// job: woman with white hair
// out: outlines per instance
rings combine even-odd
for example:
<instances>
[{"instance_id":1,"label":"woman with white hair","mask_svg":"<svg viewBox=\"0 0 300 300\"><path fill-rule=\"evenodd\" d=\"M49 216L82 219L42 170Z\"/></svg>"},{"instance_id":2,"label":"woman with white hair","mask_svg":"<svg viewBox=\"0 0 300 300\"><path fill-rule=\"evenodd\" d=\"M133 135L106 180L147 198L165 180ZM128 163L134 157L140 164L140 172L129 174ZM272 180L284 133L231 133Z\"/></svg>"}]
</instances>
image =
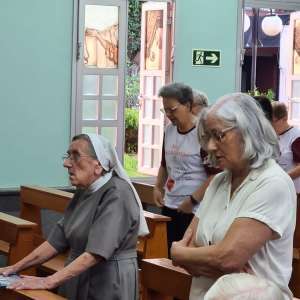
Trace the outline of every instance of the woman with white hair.
<instances>
[{"instance_id":1,"label":"woman with white hair","mask_svg":"<svg viewBox=\"0 0 300 300\"><path fill-rule=\"evenodd\" d=\"M64 216L53 229L48 239L30 254L12 266L0 269L1 274L7 275L19 272L31 266L41 264L57 254L69 249L70 253L65 268L47 277L24 277L9 286L10 289L52 289L63 284L67 299L75 300L106 299L138 300L138 272L136 246L138 235L146 235L148 231L140 200L134 188L119 161L115 150L107 140L101 136L80 134L74 137L64 158L64 165L68 170L70 181L77 189L73 198L65 212Z\"/></svg>"},{"instance_id":2,"label":"woman with white hair","mask_svg":"<svg viewBox=\"0 0 300 300\"><path fill-rule=\"evenodd\" d=\"M278 156L279 152L277 137L271 125L252 97L245 94L237 93L223 96L211 107L202 113L199 121L198 132L202 146L209 152L211 164L219 167L225 171L215 176L207 189L201 204L192 222L181 241L173 243L171 250L171 255L174 263L183 267L194 276L190 293L190 300L197 300L204 299L205 294L218 278L224 274L240 272L248 272L272 282L280 288L284 299L293 299L288 285L292 270L293 236L295 225L296 203L296 195L292 180L277 164L275 160Z\"/></svg>"},{"instance_id":3,"label":"woman with white hair","mask_svg":"<svg viewBox=\"0 0 300 300\"><path fill-rule=\"evenodd\" d=\"M250 274L242 273L235 273L233 274L228 274L223 276L218 279L205 295L204 300L269 300L284 300L284 298L280 288L270 281Z\"/></svg>"}]
</instances>

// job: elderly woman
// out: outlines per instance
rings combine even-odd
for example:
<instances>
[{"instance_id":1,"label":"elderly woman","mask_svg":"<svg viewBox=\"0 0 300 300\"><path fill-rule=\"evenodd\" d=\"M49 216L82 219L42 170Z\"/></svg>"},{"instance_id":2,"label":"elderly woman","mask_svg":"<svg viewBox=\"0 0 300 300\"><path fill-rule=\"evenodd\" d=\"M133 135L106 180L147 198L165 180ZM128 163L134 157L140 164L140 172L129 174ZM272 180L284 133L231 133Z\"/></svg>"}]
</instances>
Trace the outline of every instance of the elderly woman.
<instances>
[{"instance_id":1,"label":"elderly woman","mask_svg":"<svg viewBox=\"0 0 300 300\"><path fill-rule=\"evenodd\" d=\"M163 206L162 213L172 219L167 225L167 233L169 249L173 241L177 241L182 238L193 217L198 203L202 198L208 183L209 168L205 168L204 161L206 154L201 148L197 136L194 116L192 112L193 98L193 91L189 86L179 83L173 83L160 88L159 95L163 100L164 112L171 122L165 129L162 154L162 160L154 189L154 200L158 206Z\"/></svg>"},{"instance_id":2,"label":"elderly woman","mask_svg":"<svg viewBox=\"0 0 300 300\"><path fill-rule=\"evenodd\" d=\"M217 165L225 171L214 177L209 186L194 219L185 234L182 240L172 245L171 253L174 263L183 267L194 276L190 292L190 300L203 299L206 293L218 277L228 273L247 272L270 281L280 288L284 299L291 299L291 294L288 285L292 269L293 235L295 225L296 203L296 195L292 180L275 161L279 153L277 137L270 123L265 117L262 111L251 97L240 93L225 95L210 108L203 112L200 118L198 131L203 145L210 155L210 160L213 165Z\"/></svg>"},{"instance_id":3,"label":"elderly woman","mask_svg":"<svg viewBox=\"0 0 300 300\"><path fill-rule=\"evenodd\" d=\"M203 108L208 106L208 98L206 94L204 92L193 89L193 96L192 113L197 117Z\"/></svg>"},{"instance_id":4,"label":"elderly woman","mask_svg":"<svg viewBox=\"0 0 300 300\"><path fill-rule=\"evenodd\" d=\"M146 234L148 230L144 219L140 201L137 194L120 164L115 151L108 141L100 136L82 134L74 137L64 159L64 165L68 170L70 182L78 188L63 217L57 224L48 238L48 240L23 259L14 265L0 269L1 273L5 275L18 272L31 266L43 263L58 253L70 248L70 253L65 268L45 278L37 277L25 277L9 286L12 289L51 289L65 283L66 297L73 300L104 299L138 299L136 248L138 234Z\"/></svg>"}]
</instances>

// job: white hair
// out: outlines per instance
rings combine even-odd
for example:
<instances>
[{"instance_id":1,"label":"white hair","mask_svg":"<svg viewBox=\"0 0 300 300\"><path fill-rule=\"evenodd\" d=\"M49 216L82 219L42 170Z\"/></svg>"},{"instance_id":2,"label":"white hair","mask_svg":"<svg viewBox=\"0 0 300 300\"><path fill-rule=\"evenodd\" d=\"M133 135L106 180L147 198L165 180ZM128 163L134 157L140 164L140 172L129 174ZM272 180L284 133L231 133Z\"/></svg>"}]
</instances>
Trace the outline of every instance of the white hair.
<instances>
[{"instance_id":1,"label":"white hair","mask_svg":"<svg viewBox=\"0 0 300 300\"><path fill-rule=\"evenodd\" d=\"M197 89L193 89L193 103L196 104L201 105L199 106L207 107L208 105L208 98L206 94L204 92L196 90Z\"/></svg>"},{"instance_id":2,"label":"white hair","mask_svg":"<svg viewBox=\"0 0 300 300\"><path fill-rule=\"evenodd\" d=\"M205 122L208 115L214 115L229 126L233 126L241 133L243 140L243 146L244 158L248 160L250 164L250 168L257 168L263 165L266 160L270 158L278 159L280 153L277 135L270 123L266 118L256 102L251 96L241 93L233 93L222 97L213 105L207 109L203 109L200 114L198 126L198 135L201 145L206 150L208 141L205 137ZM213 157L210 157L210 162L214 165L214 161Z\"/></svg>"},{"instance_id":3,"label":"white hair","mask_svg":"<svg viewBox=\"0 0 300 300\"><path fill-rule=\"evenodd\" d=\"M279 287L272 282L262 278L252 275L245 273L234 273L225 275L219 278L208 291L205 296L204 300L265 300L284 300L284 296L282 292Z\"/></svg>"}]
</instances>

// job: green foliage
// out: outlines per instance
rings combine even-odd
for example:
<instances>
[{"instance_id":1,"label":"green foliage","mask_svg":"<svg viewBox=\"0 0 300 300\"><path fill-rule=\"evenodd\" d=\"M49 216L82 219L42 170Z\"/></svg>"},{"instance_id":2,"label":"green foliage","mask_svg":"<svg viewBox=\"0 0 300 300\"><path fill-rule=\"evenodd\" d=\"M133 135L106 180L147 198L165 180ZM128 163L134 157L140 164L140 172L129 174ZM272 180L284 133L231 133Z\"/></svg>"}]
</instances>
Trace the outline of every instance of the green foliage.
<instances>
[{"instance_id":1,"label":"green foliage","mask_svg":"<svg viewBox=\"0 0 300 300\"><path fill-rule=\"evenodd\" d=\"M127 76L126 78L125 87L125 91L126 107L136 107L138 104L138 98L140 86L139 83L139 76Z\"/></svg>"},{"instance_id":2,"label":"green foliage","mask_svg":"<svg viewBox=\"0 0 300 300\"><path fill-rule=\"evenodd\" d=\"M124 167L129 177L141 177L146 176L142 174L138 172L137 171L137 164L138 164L136 155L126 154L125 152L124 157Z\"/></svg>"},{"instance_id":3,"label":"green foliage","mask_svg":"<svg viewBox=\"0 0 300 300\"><path fill-rule=\"evenodd\" d=\"M133 108L125 108L125 129L138 129L138 110Z\"/></svg>"},{"instance_id":4,"label":"green foliage","mask_svg":"<svg viewBox=\"0 0 300 300\"><path fill-rule=\"evenodd\" d=\"M252 96L266 96L270 101L274 101L275 99L275 94L273 90L272 89L268 89L267 92L264 92L260 91L256 88L255 90L248 91L248 94Z\"/></svg>"},{"instance_id":5,"label":"green foliage","mask_svg":"<svg viewBox=\"0 0 300 300\"><path fill-rule=\"evenodd\" d=\"M141 20L141 5L142 5L141 1L137 0L129 0L128 11L128 41L127 54L130 62L131 62L139 51L140 49L140 42Z\"/></svg>"},{"instance_id":6,"label":"green foliage","mask_svg":"<svg viewBox=\"0 0 300 300\"><path fill-rule=\"evenodd\" d=\"M125 108L125 152L128 153L137 153L138 143L138 110L133 108Z\"/></svg>"}]
</instances>

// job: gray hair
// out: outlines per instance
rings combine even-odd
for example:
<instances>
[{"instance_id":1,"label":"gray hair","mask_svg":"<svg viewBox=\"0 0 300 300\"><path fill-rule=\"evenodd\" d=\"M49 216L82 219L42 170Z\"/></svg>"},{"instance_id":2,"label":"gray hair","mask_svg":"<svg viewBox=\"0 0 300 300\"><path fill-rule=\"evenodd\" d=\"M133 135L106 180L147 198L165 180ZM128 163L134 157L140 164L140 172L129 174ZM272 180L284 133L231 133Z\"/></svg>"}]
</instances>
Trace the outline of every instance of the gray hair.
<instances>
[{"instance_id":1,"label":"gray hair","mask_svg":"<svg viewBox=\"0 0 300 300\"><path fill-rule=\"evenodd\" d=\"M282 292L279 287L269 280L245 273L234 273L225 275L219 278L208 291L205 296L203 300L246 300L258 300L256 299L265 300L284 300L284 296Z\"/></svg>"},{"instance_id":2,"label":"gray hair","mask_svg":"<svg viewBox=\"0 0 300 300\"><path fill-rule=\"evenodd\" d=\"M242 136L244 144L244 158L248 160L250 164L250 168L257 168L263 165L266 160L270 158L278 159L280 153L277 135L270 123L265 117L263 112L253 98L247 94L239 93L232 93L219 98L217 102L209 108L202 110L199 118L198 131L198 136L201 144L204 149L207 149L208 140L205 137L205 124L208 114L213 114L229 126L233 126L238 129ZM213 166L215 163L214 156L210 155L209 160Z\"/></svg>"},{"instance_id":3,"label":"gray hair","mask_svg":"<svg viewBox=\"0 0 300 300\"><path fill-rule=\"evenodd\" d=\"M197 104L203 107L207 107L208 105L208 98L206 94L204 92L196 90L197 89L193 89L193 103L196 104Z\"/></svg>"}]
</instances>

